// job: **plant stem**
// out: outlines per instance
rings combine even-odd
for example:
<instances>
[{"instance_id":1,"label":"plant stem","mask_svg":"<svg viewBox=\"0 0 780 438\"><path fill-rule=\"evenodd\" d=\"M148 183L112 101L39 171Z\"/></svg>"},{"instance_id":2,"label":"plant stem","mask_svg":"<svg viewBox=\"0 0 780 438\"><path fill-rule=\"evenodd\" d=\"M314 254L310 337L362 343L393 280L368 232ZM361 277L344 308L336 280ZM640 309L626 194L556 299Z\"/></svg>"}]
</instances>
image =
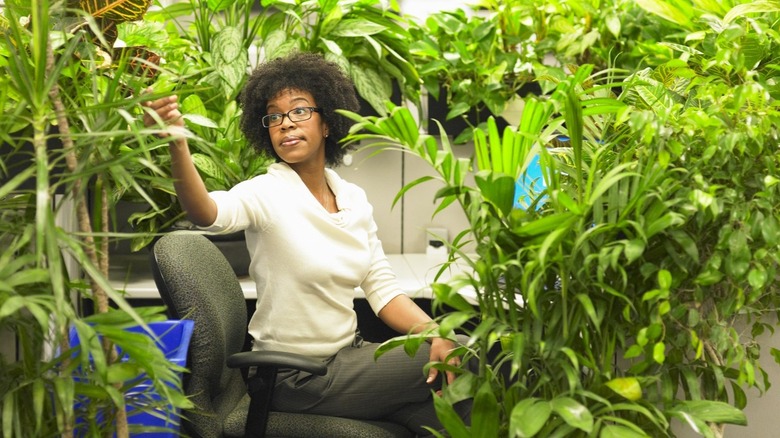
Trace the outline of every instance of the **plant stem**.
<instances>
[{"instance_id":1,"label":"plant stem","mask_svg":"<svg viewBox=\"0 0 780 438\"><path fill-rule=\"evenodd\" d=\"M98 258L95 242L92 233L92 226L80 179L75 179L72 188L72 195L76 203L79 230L83 233L84 250L92 264L100 269L103 275L107 276L108 261L107 238L102 239L104 250L100 260ZM78 160L74 143L70 133L70 129L64 105L59 94L59 86L55 83L49 91L49 96L53 105L65 154L65 159L69 172L74 173L78 168ZM106 313L109 309L107 293L94 279L90 278L91 289L99 313ZM118 409L116 413L116 435L120 438L129 438L126 409ZM116 362L118 356L115 347L104 337L103 346L109 364ZM53 70L54 56L51 44L47 40L47 56L46 65L47 73ZM105 229L108 223L106 210L102 214ZM103 211L108 208L104 198ZM105 189L103 189L101 196L105 196ZM117 388L121 387L121 383L116 383Z\"/></svg>"}]
</instances>

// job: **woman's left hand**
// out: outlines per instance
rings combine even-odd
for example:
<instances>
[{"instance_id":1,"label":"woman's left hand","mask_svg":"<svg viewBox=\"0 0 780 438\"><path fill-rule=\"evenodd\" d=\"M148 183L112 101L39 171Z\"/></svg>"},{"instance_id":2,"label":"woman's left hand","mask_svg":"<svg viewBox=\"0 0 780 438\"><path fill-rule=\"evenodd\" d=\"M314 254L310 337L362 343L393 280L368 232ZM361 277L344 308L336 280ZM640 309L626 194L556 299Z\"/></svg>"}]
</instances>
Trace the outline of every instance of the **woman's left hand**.
<instances>
[{"instance_id":1,"label":"woman's left hand","mask_svg":"<svg viewBox=\"0 0 780 438\"><path fill-rule=\"evenodd\" d=\"M431 342L430 359L432 361L442 362L454 366L460 365L460 358L457 356L450 356L450 355L456 346L454 342L443 338L433 338ZM426 382L430 384L434 382L439 373L438 369L431 367L429 370ZM446 379L448 384L450 384L454 381L456 377L455 373L446 370Z\"/></svg>"}]
</instances>

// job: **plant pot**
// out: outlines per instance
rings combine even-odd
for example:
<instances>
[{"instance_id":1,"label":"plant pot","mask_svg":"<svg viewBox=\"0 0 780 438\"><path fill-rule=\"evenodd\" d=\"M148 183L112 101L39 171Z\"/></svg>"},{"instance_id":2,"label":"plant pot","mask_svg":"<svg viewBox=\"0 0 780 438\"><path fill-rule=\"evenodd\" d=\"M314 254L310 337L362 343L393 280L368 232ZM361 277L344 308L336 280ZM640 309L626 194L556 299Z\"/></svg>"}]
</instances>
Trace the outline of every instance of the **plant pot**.
<instances>
[{"instance_id":1,"label":"plant pot","mask_svg":"<svg viewBox=\"0 0 780 438\"><path fill-rule=\"evenodd\" d=\"M162 400L161 396L155 391L150 381L144 379L125 392L125 398L135 400L133 405L128 404L127 409L128 426L134 429L141 428L156 428L156 432L142 433L143 436L151 438L173 438L178 437L181 423L179 409L168 406L159 407ZM194 326L194 320L168 320L148 323L149 328L158 339L156 345L171 363L183 367L187 366L187 355ZM71 347L78 346L80 342L76 330L72 328L69 335ZM77 426L84 423L84 418L77 418L74 436L78 437L83 436L83 431ZM145 333L140 325L126 328L127 332ZM88 399L77 399L75 403L75 409L82 407L84 403L89 403ZM98 409L96 422L104 421L102 411ZM180 382L183 376L179 373L178 378ZM119 360L127 361L126 357ZM121 350L118 355L122 357Z\"/></svg>"}]
</instances>

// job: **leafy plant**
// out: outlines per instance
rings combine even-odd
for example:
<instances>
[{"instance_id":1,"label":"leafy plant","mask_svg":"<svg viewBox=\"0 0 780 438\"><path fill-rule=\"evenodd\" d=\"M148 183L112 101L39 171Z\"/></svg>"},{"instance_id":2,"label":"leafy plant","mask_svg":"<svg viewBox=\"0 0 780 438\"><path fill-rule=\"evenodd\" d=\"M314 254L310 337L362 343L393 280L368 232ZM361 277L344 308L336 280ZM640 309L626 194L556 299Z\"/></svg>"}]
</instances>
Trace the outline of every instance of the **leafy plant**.
<instances>
[{"instance_id":1,"label":"leafy plant","mask_svg":"<svg viewBox=\"0 0 780 438\"><path fill-rule=\"evenodd\" d=\"M253 2L248 0L230 0L218 2L199 2L175 3L148 14L144 22L128 28L119 36L126 41L138 42L158 54L163 64L151 87L154 92L148 98L159 97L173 92L177 95L190 137L194 162L209 190L225 190L240 182L264 172L273 159L257 152L247 141L239 130L240 110L237 99L251 68L250 52L255 50L256 37L266 17L250 15ZM149 196L139 197L136 190L122 195L127 201L149 203L150 209L133 215L129 218L135 229L142 232L132 241L131 249L138 250L151 243L155 234L175 226L183 219L183 213L177 201L169 171L170 157L165 146L161 144L153 152L155 166L149 167L139 161L134 171L149 178L144 186Z\"/></svg>"},{"instance_id":2,"label":"leafy plant","mask_svg":"<svg viewBox=\"0 0 780 438\"><path fill-rule=\"evenodd\" d=\"M93 1L86 9L64 9L62 4L52 6L46 0L32 3L12 1L5 2L0 50L0 101L4 115L0 119L0 135L8 152L0 160L3 180L0 190L0 240L6 249L0 257L0 329L17 337L18 358L0 357L0 392L3 404L2 427L3 436L73 436L77 418L87 418L74 404L74 398L89 399L89 409L105 409L112 422L78 424L85 434L116 430L117 436L128 436L125 406L137 404L124 394L142 376L148 376L152 388L174 407L190 406L180 389L177 373L149 337L133 338L120 335L122 328L164 318L161 308L133 309L107 281L109 239L115 237L108 232L114 198L110 195L117 186L136 184L126 167L149 154L143 147L124 155L117 152L123 142L133 143L133 133L127 130L135 116L129 111L136 102L129 92L144 82L147 62L133 50L108 51L106 45L113 28L132 16L125 16L130 3L115 5ZM77 309L80 299L93 300L98 313L84 318ZM58 221L73 212L79 231L65 230ZM72 326L78 331L81 348L70 349L68 333ZM116 345L126 352L134 352L126 362L117 361ZM135 13L142 15L148 3L137 2ZM109 310L109 299L114 302L118 310Z\"/></svg>"},{"instance_id":3,"label":"leafy plant","mask_svg":"<svg viewBox=\"0 0 780 438\"><path fill-rule=\"evenodd\" d=\"M397 1L363 0L338 1L334 0L264 0L260 3L266 8L267 20L262 29L263 47L266 58L271 59L296 51L320 53L327 59L340 65L351 77L358 93L379 115L385 112L384 100L390 100L393 92L393 82L397 83L403 96L415 103L419 101L420 79L409 52L410 35L406 28L409 23L398 14L399 9Z\"/></svg>"},{"instance_id":4,"label":"leafy plant","mask_svg":"<svg viewBox=\"0 0 780 438\"><path fill-rule=\"evenodd\" d=\"M515 97L522 86L534 80L530 64L523 64L523 56L516 48L516 38L506 32L505 24L513 22L512 18L500 13L492 13L486 16L468 16L461 8L454 11L440 11L430 15L423 23L412 23L409 30L411 35L410 52L423 80L424 87L433 99L446 101L448 109L445 119L439 122L460 118L472 128L484 122L490 114L501 114L510 100ZM471 139L472 129L467 129L456 136L455 143L463 143Z\"/></svg>"},{"instance_id":5,"label":"leafy plant","mask_svg":"<svg viewBox=\"0 0 780 438\"><path fill-rule=\"evenodd\" d=\"M528 97L519 128L499 131L489 118L486 131L475 131L475 161L455 158L446 139L420 135L408 109L393 107L387 117L359 117L351 141L367 141L367 147L400 148L427 161L435 174L408 183L397 196L433 178L444 185L436 194L440 209L455 202L461 205L471 226L452 242L449 260L467 264L470 272L432 286L437 304L446 311L439 316L440 336L464 330L472 342L462 353L479 361L479 374L464 372L436 402L437 412L452 436L672 436L675 419L705 437L722 437L726 423L745 425L746 386L763 390L770 384L759 363L755 337L772 328L763 317L778 312L778 295L775 283L778 246L777 136L780 119L776 98L778 5L754 2L700 12L709 22L685 20L695 35L680 45L660 41L658 53L672 47L674 58L617 82L585 65L573 68L548 96ZM516 182L534 156L540 159L546 186L527 210L513 208ZM474 397L472 427L463 425L450 406L467 397ZM412 353L422 338L413 336L389 341L381 351L403 345ZM476 307L458 293L462 290L476 291ZM548 148L560 134L570 139L564 147ZM463 250L467 242L477 246L474 255Z\"/></svg>"}]
</instances>

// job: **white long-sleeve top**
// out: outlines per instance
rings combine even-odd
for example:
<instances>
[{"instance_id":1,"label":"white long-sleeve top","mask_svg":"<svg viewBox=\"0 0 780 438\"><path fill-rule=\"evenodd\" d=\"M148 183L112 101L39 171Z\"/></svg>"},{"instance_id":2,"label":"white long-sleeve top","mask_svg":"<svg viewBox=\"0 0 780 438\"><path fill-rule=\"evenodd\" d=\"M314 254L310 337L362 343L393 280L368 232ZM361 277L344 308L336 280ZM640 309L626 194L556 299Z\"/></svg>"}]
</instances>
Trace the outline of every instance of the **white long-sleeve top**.
<instances>
[{"instance_id":1,"label":"white long-sleeve top","mask_svg":"<svg viewBox=\"0 0 780 438\"><path fill-rule=\"evenodd\" d=\"M241 183L229 190L209 193L218 207L217 220L206 231L226 233L244 230L251 259L249 273L257 288L257 306L247 328L254 340L252 349L284 351L302 354L315 358L326 359L353 342L357 325L353 304L355 287L361 287L376 314L393 298L403 293L376 234L377 227L373 217L373 209L361 188L342 179L332 169L326 169L327 182L336 197L339 213L330 214L313 196L295 171L282 162L270 166L267 173Z\"/></svg>"}]
</instances>

